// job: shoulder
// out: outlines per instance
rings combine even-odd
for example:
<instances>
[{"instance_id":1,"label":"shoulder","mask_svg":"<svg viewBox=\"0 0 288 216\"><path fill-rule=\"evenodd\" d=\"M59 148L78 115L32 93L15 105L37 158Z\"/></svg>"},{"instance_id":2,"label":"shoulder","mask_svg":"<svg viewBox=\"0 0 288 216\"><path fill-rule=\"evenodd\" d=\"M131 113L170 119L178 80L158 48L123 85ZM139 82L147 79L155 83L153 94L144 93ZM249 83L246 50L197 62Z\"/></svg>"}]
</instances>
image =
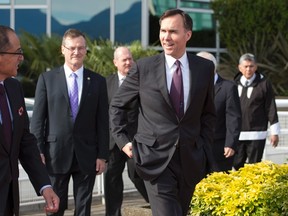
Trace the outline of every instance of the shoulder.
<instances>
[{"instance_id":1,"label":"shoulder","mask_svg":"<svg viewBox=\"0 0 288 216\"><path fill-rule=\"evenodd\" d=\"M83 75L83 79L85 79L89 80L93 82L94 81L103 83L101 82L105 82L106 85L106 80L104 76L103 76L98 73L86 68L84 68Z\"/></svg>"},{"instance_id":2,"label":"shoulder","mask_svg":"<svg viewBox=\"0 0 288 216\"><path fill-rule=\"evenodd\" d=\"M114 80L117 76L118 78L117 73L116 71L115 73L111 74L107 77L106 76L106 81L109 82L113 80Z\"/></svg>"},{"instance_id":3,"label":"shoulder","mask_svg":"<svg viewBox=\"0 0 288 216\"><path fill-rule=\"evenodd\" d=\"M64 73L64 67L62 66L60 67L58 67L51 70L46 71L40 74L40 76L42 76L46 78L52 77L62 72Z\"/></svg>"},{"instance_id":4,"label":"shoulder","mask_svg":"<svg viewBox=\"0 0 288 216\"><path fill-rule=\"evenodd\" d=\"M143 57L137 60L136 63L136 64L141 65L147 65L148 62L148 65L152 63L153 65L154 61L156 63L160 61L164 61L163 62L165 61L165 57L163 52L161 53L160 53L156 55L145 57Z\"/></svg>"},{"instance_id":5,"label":"shoulder","mask_svg":"<svg viewBox=\"0 0 288 216\"><path fill-rule=\"evenodd\" d=\"M187 55L189 63L189 67L190 67L194 68L192 67L198 68L205 71L206 70L211 71L211 69L214 75L214 66L213 62L209 60L199 56L193 55L195 54L187 53Z\"/></svg>"},{"instance_id":6,"label":"shoulder","mask_svg":"<svg viewBox=\"0 0 288 216\"><path fill-rule=\"evenodd\" d=\"M22 92L22 87L20 81L17 79L13 77L9 78L4 81L5 88L6 86L7 91L9 91L9 92L14 90L17 89L19 90L19 88Z\"/></svg>"},{"instance_id":7,"label":"shoulder","mask_svg":"<svg viewBox=\"0 0 288 216\"><path fill-rule=\"evenodd\" d=\"M230 80L224 79L222 77L222 81L223 85L227 86L229 88L236 88L237 86L235 82Z\"/></svg>"}]
</instances>

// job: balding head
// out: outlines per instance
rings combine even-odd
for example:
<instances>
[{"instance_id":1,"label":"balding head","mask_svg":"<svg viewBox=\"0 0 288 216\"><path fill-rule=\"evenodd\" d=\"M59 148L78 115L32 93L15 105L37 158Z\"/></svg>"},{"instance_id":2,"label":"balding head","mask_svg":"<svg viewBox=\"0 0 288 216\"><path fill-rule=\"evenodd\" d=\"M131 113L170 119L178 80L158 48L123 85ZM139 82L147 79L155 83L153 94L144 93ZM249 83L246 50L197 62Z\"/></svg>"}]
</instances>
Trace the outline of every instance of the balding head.
<instances>
[{"instance_id":1,"label":"balding head","mask_svg":"<svg viewBox=\"0 0 288 216\"><path fill-rule=\"evenodd\" d=\"M215 66L214 72L216 72L217 65L217 61L215 57L211 53L204 51L200 51L202 52L199 52L195 55L202 57L211 61L214 63L214 68Z\"/></svg>"}]
</instances>

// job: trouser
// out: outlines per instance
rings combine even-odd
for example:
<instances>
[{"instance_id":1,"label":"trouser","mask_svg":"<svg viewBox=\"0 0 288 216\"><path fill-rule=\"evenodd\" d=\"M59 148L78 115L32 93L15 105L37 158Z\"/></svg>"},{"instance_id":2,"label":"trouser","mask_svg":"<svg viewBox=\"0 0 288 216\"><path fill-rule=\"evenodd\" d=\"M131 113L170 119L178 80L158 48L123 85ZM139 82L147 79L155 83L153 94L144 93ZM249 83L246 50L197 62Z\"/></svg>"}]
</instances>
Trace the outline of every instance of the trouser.
<instances>
[{"instance_id":1,"label":"trouser","mask_svg":"<svg viewBox=\"0 0 288 216\"><path fill-rule=\"evenodd\" d=\"M237 150L234 158L234 162L233 165L236 170L240 169L242 166L243 168L248 158L248 163L254 163L261 162L265 146L266 142L266 140L246 140L244 141L239 141L238 149Z\"/></svg>"}]
</instances>

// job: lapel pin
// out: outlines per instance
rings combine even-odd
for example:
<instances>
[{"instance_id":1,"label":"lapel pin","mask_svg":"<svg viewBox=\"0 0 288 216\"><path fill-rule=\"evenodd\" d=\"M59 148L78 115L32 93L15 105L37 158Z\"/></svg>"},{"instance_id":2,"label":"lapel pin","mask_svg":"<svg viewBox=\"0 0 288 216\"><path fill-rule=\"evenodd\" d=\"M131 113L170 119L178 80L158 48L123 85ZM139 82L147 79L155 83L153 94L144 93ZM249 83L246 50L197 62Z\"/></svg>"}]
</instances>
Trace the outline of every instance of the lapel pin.
<instances>
[{"instance_id":1,"label":"lapel pin","mask_svg":"<svg viewBox=\"0 0 288 216\"><path fill-rule=\"evenodd\" d=\"M23 111L24 111L23 107L20 107L20 109L18 111L19 116L22 116L23 115Z\"/></svg>"}]
</instances>

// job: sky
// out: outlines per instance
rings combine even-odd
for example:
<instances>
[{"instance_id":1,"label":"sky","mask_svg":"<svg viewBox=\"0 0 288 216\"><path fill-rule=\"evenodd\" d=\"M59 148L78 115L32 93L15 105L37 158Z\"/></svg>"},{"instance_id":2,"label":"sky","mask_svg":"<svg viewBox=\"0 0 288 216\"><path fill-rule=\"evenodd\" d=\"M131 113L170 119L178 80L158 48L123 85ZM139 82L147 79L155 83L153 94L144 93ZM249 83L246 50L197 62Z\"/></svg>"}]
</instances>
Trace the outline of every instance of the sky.
<instances>
[{"instance_id":1,"label":"sky","mask_svg":"<svg viewBox=\"0 0 288 216\"><path fill-rule=\"evenodd\" d=\"M78 23L80 21L86 21L96 14L110 7L110 0L87 0L83 1L75 0L52 0L52 16L56 18L58 22L65 25L70 24ZM116 14L118 13L122 13L129 9L129 7L134 3L142 0L115 0L115 10Z\"/></svg>"}]
</instances>

